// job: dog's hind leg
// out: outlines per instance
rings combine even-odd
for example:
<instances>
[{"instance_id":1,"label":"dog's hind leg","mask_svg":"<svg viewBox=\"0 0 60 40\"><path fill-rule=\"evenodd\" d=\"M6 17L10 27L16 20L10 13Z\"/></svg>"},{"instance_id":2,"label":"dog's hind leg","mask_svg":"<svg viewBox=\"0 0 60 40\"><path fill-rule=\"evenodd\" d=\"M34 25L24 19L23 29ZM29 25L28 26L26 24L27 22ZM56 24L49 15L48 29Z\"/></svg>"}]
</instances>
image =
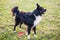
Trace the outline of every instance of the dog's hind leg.
<instances>
[{"instance_id":1,"label":"dog's hind leg","mask_svg":"<svg viewBox=\"0 0 60 40\"><path fill-rule=\"evenodd\" d=\"M21 29L21 25L24 23L20 23L20 27Z\"/></svg>"},{"instance_id":2,"label":"dog's hind leg","mask_svg":"<svg viewBox=\"0 0 60 40\"><path fill-rule=\"evenodd\" d=\"M14 28L14 32L17 32L15 31L17 24L18 26L19 22L15 22Z\"/></svg>"},{"instance_id":3,"label":"dog's hind leg","mask_svg":"<svg viewBox=\"0 0 60 40\"><path fill-rule=\"evenodd\" d=\"M34 35L37 39L36 32L36 27L33 27Z\"/></svg>"}]
</instances>

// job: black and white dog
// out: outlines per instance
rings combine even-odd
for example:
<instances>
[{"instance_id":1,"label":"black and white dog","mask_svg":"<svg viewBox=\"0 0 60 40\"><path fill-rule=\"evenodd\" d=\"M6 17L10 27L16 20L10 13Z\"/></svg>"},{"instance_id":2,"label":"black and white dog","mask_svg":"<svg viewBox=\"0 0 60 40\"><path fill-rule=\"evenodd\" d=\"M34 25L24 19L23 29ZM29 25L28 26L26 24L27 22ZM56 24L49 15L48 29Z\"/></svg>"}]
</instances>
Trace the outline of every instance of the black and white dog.
<instances>
[{"instance_id":1,"label":"black and white dog","mask_svg":"<svg viewBox=\"0 0 60 40\"><path fill-rule=\"evenodd\" d=\"M32 11L34 12L21 12L19 11L17 6L12 9L13 14L16 14L15 21L14 30L14 32L16 27L20 22L22 24L23 23L28 26L27 29L28 36L27 36L29 40L30 38L30 32L32 28L34 32L34 36L36 37L36 28L37 24L41 21L42 13L43 15L45 11L46 13L46 9L45 9L42 7L37 3L36 5L37 5L36 9L34 10Z\"/></svg>"}]
</instances>

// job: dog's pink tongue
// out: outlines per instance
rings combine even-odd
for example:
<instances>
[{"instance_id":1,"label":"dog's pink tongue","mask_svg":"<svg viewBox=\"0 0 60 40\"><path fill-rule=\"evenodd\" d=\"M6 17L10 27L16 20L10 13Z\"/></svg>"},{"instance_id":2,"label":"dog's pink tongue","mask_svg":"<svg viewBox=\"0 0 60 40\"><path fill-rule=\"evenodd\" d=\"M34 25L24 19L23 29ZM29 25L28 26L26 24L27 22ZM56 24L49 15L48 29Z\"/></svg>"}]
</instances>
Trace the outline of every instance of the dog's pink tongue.
<instances>
[{"instance_id":1,"label":"dog's pink tongue","mask_svg":"<svg viewBox=\"0 0 60 40\"><path fill-rule=\"evenodd\" d=\"M18 36L20 36L20 37L24 35L24 32L20 32L19 31Z\"/></svg>"}]
</instances>

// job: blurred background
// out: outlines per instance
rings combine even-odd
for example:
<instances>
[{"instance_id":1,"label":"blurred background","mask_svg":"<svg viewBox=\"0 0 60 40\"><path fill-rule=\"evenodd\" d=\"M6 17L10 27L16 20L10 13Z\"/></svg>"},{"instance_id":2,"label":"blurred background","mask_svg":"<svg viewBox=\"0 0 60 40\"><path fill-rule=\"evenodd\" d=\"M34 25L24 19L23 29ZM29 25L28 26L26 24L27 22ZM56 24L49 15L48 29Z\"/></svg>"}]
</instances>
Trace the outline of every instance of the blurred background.
<instances>
[{"instance_id":1,"label":"blurred background","mask_svg":"<svg viewBox=\"0 0 60 40\"><path fill-rule=\"evenodd\" d=\"M27 40L26 34L25 36L24 34L21 38L17 36L17 33L20 32L25 32L25 31L27 27L27 26L23 24L21 29L20 27L19 29L19 24L16 29L17 32L15 33L13 32L14 24L14 19L12 18L12 14L11 10L14 6L18 6L20 11L28 12L32 12L36 7L36 3L39 3L39 5L47 9L46 13L42 16L42 20L37 26L37 36L39 36L35 39L32 32L34 31L31 31L31 40L60 40L60 0L0 0L0 40Z\"/></svg>"}]
</instances>

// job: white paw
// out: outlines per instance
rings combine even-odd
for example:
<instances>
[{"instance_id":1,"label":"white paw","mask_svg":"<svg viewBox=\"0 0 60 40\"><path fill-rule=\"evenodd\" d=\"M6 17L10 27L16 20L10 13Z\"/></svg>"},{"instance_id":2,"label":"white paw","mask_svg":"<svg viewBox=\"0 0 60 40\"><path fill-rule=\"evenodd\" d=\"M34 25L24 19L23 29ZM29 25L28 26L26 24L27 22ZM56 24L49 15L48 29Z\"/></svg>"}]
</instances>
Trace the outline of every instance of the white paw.
<instances>
[{"instance_id":1,"label":"white paw","mask_svg":"<svg viewBox=\"0 0 60 40\"><path fill-rule=\"evenodd\" d=\"M28 35L27 38L30 39L30 35Z\"/></svg>"},{"instance_id":2,"label":"white paw","mask_svg":"<svg viewBox=\"0 0 60 40\"><path fill-rule=\"evenodd\" d=\"M33 34L35 33L33 32L32 32Z\"/></svg>"},{"instance_id":3,"label":"white paw","mask_svg":"<svg viewBox=\"0 0 60 40\"><path fill-rule=\"evenodd\" d=\"M15 16L13 16L13 19L15 19Z\"/></svg>"},{"instance_id":4,"label":"white paw","mask_svg":"<svg viewBox=\"0 0 60 40\"><path fill-rule=\"evenodd\" d=\"M14 32L16 32L15 30Z\"/></svg>"},{"instance_id":5,"label":"white paw","mask_svg":"<svg viewBox=\"0 0 60 40\"><path fill-rule=\"evenodd\" d=\"M28 32L26 32L26 35L28 35Z\"/></svg>"},{"instance_id":6,"label":"white paw","mask_svg":"<svg viewBox=\"0 0 60 40\"><path fill-rule=\"evenodd\" d=\"M37 38L37 35L33 34L35 35L33 36Z\"/></svg>"}]
</instances>

